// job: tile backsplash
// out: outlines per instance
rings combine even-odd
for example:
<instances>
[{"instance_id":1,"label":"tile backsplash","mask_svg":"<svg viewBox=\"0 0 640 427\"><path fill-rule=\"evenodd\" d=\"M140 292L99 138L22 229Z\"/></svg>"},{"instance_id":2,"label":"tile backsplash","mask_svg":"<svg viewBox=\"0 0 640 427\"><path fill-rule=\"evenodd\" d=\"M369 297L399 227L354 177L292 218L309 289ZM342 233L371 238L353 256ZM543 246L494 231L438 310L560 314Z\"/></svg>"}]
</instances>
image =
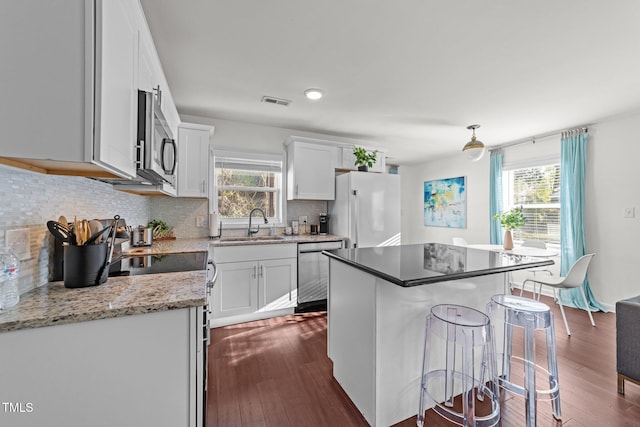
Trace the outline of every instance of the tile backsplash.
<instances>
[{"instance_id":1,"label":"tile backsplash","mask_svg":"<svg viewBox=\"0 0 640 427\"><path fill-rule=\"evenodd\" d=\"M21 294L46 283L51 279L54 239L46 227L46 222L64 215L68 220L88 218L108 219L117 214L126 220L128 225L134 226L147 224L151 219L161 219L174 228L174 236L178 238L208 238L208 199L142 196L114 190L112 185L84 177L48 175L0 165L0 246L5 246L6 230L29 229L29 258L21 260L19 287ZM327 211L327 201L295 201L287 201L287 226L302 215L308 215L308 224L318 224L319 214ZM198 228L195 223L200 215L204 219L203 226Z\"/></svg>"},{"instance_id":2,"label":"tile backsplash","mask_svg":"<svg viewBox=\"0 0 640 427\"><path fill-rule=\"evenodd\" d=\"M30 257L21 261L21 270L19 283L20 294L48 282L53 260L53 238L46 228L47 220L56 220L62 214L70 220L74 218L112 218L116 213L126 220L128 224L146 224L150 216L150 198L116 191L108 184L82 177L47 175L0 165L0 246L4 246L6 230L28 229L30 236Z\"/></svg>"}]
</instances>

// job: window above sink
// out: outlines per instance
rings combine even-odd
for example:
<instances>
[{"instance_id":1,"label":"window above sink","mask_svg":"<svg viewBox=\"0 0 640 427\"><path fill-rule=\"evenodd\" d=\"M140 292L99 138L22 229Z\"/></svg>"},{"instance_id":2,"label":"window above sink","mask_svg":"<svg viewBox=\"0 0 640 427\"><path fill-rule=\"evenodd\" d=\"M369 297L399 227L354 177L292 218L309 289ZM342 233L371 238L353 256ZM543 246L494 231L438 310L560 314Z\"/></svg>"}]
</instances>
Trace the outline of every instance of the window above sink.
<instances>
[{"instance_id":1,"label":"window above sink","mask_svg":"<svg viewBox=\"0 0 640 427\"><path fill-rule=\"evenodd\" d=\"M224 226L234 228L249 225L249 214L253 208L259 207L265 211L269 224L261 228L282 224L284 215L283 198L283 176L282 172L284 159L282 154L268 154L215 150L214 155L214 183L213 206Z\"/></svg>"}]
</instances>

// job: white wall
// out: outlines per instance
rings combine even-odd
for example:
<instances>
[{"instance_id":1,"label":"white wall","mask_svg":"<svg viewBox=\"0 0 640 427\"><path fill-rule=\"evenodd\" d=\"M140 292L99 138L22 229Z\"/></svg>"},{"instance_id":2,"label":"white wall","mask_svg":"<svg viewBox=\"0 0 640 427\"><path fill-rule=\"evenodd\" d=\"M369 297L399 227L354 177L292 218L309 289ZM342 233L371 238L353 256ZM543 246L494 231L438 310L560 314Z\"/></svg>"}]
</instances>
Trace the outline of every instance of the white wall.
<instances>
[{"instance_id":1,"label":"white wall","mask_svg":"<svg viewBox=\"0 0 640 427\"><path fill-rule=\"evenodd\" d=\"M640 241L640 185L638 159L640 159L640 144L638 140L638 127L640 123L640 112L600 122L589 128L588 157L586 187L585 225L587 232L587 248L596 254L589 271L591 286L598 300L611 307L619 300L640 294L640 278L636 271L640 264L640 249L638 245ZM628 207L635 208L635 218L623 218L623 210Z\"/></svg>"},{"instance_id":2,"label":"white wall","mask_svg":"<svg viewBox=\"0 0 640 427\"><path fill-rule=\"evenodd\" d=\"M590 282L595 297L609 309L614 309L616 301L640 294L640 279L635 271L640 262L640 181L637 177L639 172L640 146L637 135L640 118L640 111L636 113L601 121L589 127L587 175L585 185L585 224L588 251L597 253L589 271ZM469 162L461 155L415 165L401 167L402 179L402 235L404 244L431 242L451 243L452 236L464 237L469 243L483 243L489 241L489 160L487 155L477 163ZM423 197L422 188L425 180L467 175L468 229L453 229L423 226ZM635 208L635 218L623 218L624 208Z\"/></svg>"},{"instance_id":3,"label":"white wall","mask_svg":"<svg viewBox=\"0 0 640 427\"><path fill-rule=\"evenodd\" d=\"M469 244L489 242L489 157L488 152L479 162L469 162L460 151L459 155L443 158L417 165L401 165L402 187L401 199L402 209L402 223L401 228L403 244L434 242L452 244L452 237L464 237ZM466 175L467 199L467 229L462 229L424 226L424 182L430 180L456 177Z\"/></svg>"},{"instance_id":4,"label":"white wall","mask_svg":"<svg viewBox=\"0 0 640 427\"><path fill-rule=\"evenodd\" d=\"M293 135L347 143L375 147L375 145L366 141L337 137L325 134L305 132L291 129L240 122L220 119L186 115L182 115L180 119L184 122L212 125L216 128L212 140L214 149L219 147L243 150L258 151L268 153L278 153L284 150L283 144L288 137Z\"/></svg>"}]
</instances>

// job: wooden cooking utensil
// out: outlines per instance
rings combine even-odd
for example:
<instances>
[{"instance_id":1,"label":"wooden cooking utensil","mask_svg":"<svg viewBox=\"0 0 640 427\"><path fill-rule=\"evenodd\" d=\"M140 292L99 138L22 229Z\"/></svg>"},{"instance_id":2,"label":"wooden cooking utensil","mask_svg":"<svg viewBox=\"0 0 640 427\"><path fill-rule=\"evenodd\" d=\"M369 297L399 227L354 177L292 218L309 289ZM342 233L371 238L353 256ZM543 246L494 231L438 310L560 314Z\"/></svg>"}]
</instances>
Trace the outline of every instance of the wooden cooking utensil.
<instances>
[{"instance_id":1,"label":"wooden cooking utensil","mask_svg":"<svg viewBox=\"0 0 640 427\"><path fill-rule=\"evenodd\" d=\"M101 222L98 221L94 219L89 221L90 235L90 236L94 236L102 230L104 229ZM94 239L94 240L96 244L100 243L100 242L102 238L102 234L99 234L97 238ZM88 241L87 244L89 244Z\"/></svg>"}]
</instances>

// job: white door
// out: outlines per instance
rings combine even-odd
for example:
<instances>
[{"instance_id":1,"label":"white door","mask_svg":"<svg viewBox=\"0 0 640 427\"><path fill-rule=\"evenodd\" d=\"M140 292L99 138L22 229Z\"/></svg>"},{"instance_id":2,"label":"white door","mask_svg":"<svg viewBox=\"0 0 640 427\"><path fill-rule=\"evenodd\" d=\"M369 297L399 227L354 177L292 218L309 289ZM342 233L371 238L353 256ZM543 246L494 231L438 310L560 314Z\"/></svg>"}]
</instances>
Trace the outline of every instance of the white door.
<instances>
[{"instance_id":1,"label":"white door","mask_svg":"<svg viewBox=\"0 0 640 427\"><path fill-rule=\"evenodd\" d=\"M357 235L357 241L358 247L371 247L400 245L400 176L396 175L361 172L351 172L351 187L356 193L352 197L353 232Z\"/></svg>"},{"instance_id":2,"label":"white door","mask_svg":"<svg viewBox=\"0 0 640 427\"><path fill-rule=\"evenodd\" d=\"M102 32L97 35L96 84L96 96L95 117L96 127L94 160L122 176L135 178L134 150L136 138L138 53L138 32L135 16L136 11L133 7L134 2L121 0L98 1Z\"/></svg>"},{"instance_id":3,"label":"white door","mask_svg":"<svg viewBox=\"0 0 640 427\"><path fill-rule=\"evenodd\" d=\"M259 262L259 307L260 311L267 311L292 307L296 305L296 301L291 294L296 285L297 275L297 258L285 258L283 259L265 260Z\"/></svg>"},{"instance_id":4,"label":"white door","mask_svg":"<svg viewBox=\"0 0 640 427\"><path fill-rule=\"evenodd\" d=\"M178 171L178 197L208 197L208 191L209 146L210 140L210 130L193 129L186 127L179 127L178 134L178 143L179 151L178 160L179 164Z\"/></svg>"},{"instance_id":5,"label":"white door","mask_svg":"<svg viewBox=\"0 0 640 427\"><path fill-rule=\"evenodd\" d=\"M252 313L258 310L258 263L254 261L242 261L244 262L217 263L218 275L216 282L213 289L213 317L215 318Z\"/></svg>"}]
</instances>

